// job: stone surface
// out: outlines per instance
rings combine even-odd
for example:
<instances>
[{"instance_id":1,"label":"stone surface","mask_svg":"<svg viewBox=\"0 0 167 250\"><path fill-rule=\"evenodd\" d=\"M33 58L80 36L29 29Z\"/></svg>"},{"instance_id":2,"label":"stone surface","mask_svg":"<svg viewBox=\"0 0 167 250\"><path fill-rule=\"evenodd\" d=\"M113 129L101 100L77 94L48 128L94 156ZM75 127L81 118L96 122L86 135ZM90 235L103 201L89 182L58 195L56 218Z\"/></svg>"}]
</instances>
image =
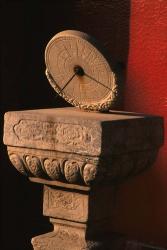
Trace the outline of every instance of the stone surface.
<instances>
[{"instance_id":1,"label":"stone surface","mask_svg":"<svg viewBox=\"0 0 167 250\"><path fill-rule=\"evenodd\" d=\"M121 250L122 241L118 240L118 236L114 236L112 241L112 235L107 234L108 221L113 215L112 211L114 202L114 188L110 186L103 186L105 187L98 186L92 189L71 184L62 184L58 186L52 182L52 185L44 185L44 192L43 215L50 217L50 222L54 225L54 229L52 232L35 237L32 240L34 250L71 250L83 250L100 249L98 250L111 249L112 244L116 244L119 250ZM31 178L32 181L36 181L36 178ZM42 179L38 179L38 182L42 181Z\"/></svg>"},{"instance_id":2,"label":"stone surface","mask_svg":"<svg viewBox=\"0 0 167 250\"><path fill-rule=\"evenodd\" d=\"M121 181L142 171L151 166L155 159L159 148L163 141L163 125L162 118L153 116L146 116L139 114L113 111L107 114L89 113L77 110L73 108L59 108L61 109L38 110L11 112L6 113L5 117L4 138L4 142L8 147L9 158L18 171L25 175L38 177L50 180L55 180L69 183L87 185L101 182L105 183L110 182Z\"/></svg>"},{"instance_id":3,"label":"stone surface","mask_svg":"<svg viewBox=\"0 0 167 250\"><path fill-rule=\"evenodd\" d=\"M126 238L118 234L114 234L108 230L108 221L110 221L114 215L115 191L113 186L97 186L93 188L84 187L71 184L62 184L59 186L52 182L52 185L45 185L44 190L44 207L43 211L44 215L50 217L50 221L54 227L53 231L33 238L32 242L34 250L94 250L108 250L115 249L113 250L134 249L144 249L145 245L132 243L126 240ZM39 183L44 181L42 179L38 179ZM32 181L36 181L36 178L31 178Z\"/></svg>"},{"instance_id":4,"label":"stone surface","mask_svg":"<svg viewBox=\"0 0 167 250\"><path fill-rule=\"evenodd\" d=\"M123 237L118 234L113 234L107 235L103 232L101 236L90 235L88 232L87 228L84 224L76 223L65 221L55 219L51 219L51 221L54 225L54 231L52 232L35 237L32 239L32 243L34 248L34 250L94 250L112 250L110 249L120 250L124 249L125 244L125 240L124 237ZM97 223L96 226L98 226Z\"/></svg>"},{"instance_id":5,"label":"stone surface","mask_svg":"<svg viewBox=\"0 0 167 250\"><path fill-rule=\"evenodd\" d=\"M86 234L86 228L83 227L85 226L80 225L73 227L73 226L58 224L57 222L56 226L56 230L52 232L42 235L35 237L32 239L32 243L34 248L34 250L97 250L112 250L110 249L120 250L124 249L125 242L123 238L118 236L111 237L113 236L111 235L102 239L98 238L87 239Z\"/></svg>"},{"instance_id":6,"label":"stone surface","mask_svg":"<svg viewBox=\"0 0 167 250\"><path fill-rule=\"evenodd\" d=\"M124 242L116 237L111 242L111 234L108 233L108 220L112 221L114 200L114 183L122 181L131 176L138 174L145 169L151 166L155 159L159 149L163 142L163 121L161 117L149 116L124 112L120 112L112 111L106 114L94 113L89 113L77 110L74 108L59 108L61 109L38 110L11 112L6 113L5 117L4 136L4 142L7 146L9 157L12 163L19 172L27 176L33 182L44 184L43 209L43 214L51 219L51 223L55 226L53 232L32 238L32 243L35 250L91 250L95 249L104 250L111 249L111 245L114 249L123 249Z\"/></svg>"},{"instance_id":7,"label":"stone surface","mask_svg":"<svg viewBox=\"0 0 167 250\"><path fill-rule=\"evenodd\" d=\"M12 163L19 172L27 176L38 177L52 181L59 181L69 183L87 185L91 185L95 183L99 183L118 182L122 181L127 178L135 175L146 169L151 166L155 159L158 151L158 149L154 149L150 150L134 152L118 155L111 155L104 157L97 157L80 155L76 154L66 153L55 151L44 150L34 149L19 147L7 146L9 157Z\"/></svg>"},{"instance_id":8,"label":"stone surface","mask_svg":"<svg viewBox=\"0 0 167 250\"><path fill-rule=\"evenodd\" d=\"M138 150L145 150L154 148L161 145L163 141L163 122L162 118L153 116L146 116L141 114L122 112L116 112L112 111L105 114L84 112L74 108L59 108L55 109L33 110L25 111L7 112L5 115L4 138L4 143L7 145L30 148L54 150L85 155L96 156L110 154L118 154Z\"/></svg>"},{"instance_id":9,"label":"stone surface","mask_svg":"<svg viewBox=\"0 0 167 250\"><path fill-rule=\"evenodd\" d=\"M115 188L111 186L96 186L96 188L92 188L88 190L82 190L78 187L74 187L72 183L67 187L63 185L60 187L56 186L56 182L55 185L44 185L44 191L43 214L50 217L55 218L82 223L87 223L98 222L99 226L102 223L104 231L104 222L109 219L112 215L113 204Z\"/></svg>"},{"instance_id":10,"label":"stone surface","mask_svg":"<svg viewBox=\"0 0 167 250\"><path fill-rule=\"evenodd\" d=\"M51 187L45 185L44 190L43 215L56 218L66 219L65 220L75 221L83 223L88 221L88 211L89 199L89 195L80 191L76 191L67 189L66 190L58 188L55 189L53 186Z\"/></svg>"}]
</instances>

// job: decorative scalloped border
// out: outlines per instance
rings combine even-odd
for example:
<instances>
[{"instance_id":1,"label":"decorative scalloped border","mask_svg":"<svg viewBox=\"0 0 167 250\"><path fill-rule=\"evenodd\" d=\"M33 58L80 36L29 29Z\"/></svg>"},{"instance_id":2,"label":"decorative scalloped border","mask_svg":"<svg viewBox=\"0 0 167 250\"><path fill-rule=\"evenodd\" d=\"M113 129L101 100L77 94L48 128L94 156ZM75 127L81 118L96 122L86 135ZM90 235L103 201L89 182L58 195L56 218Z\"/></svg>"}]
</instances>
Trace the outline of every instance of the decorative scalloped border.
<instances>
[{"instance_id":1,"label":"decorative scalloped border","mask_svg":"<svg viewBox=\"0 0 167 250\"><path fill-rule=\"evenodd\" d=\"M99 181L101 178L100 168L98 167L97 163L75 160L77 159L64 159L52 157L46 157L44 156L40 157L34 154L24 153L22 152L8 151L9 158L15 168L22 174L26 176L33 176L42 178L47 179L63 181L70 183L83 183L89 186L92 182Z\"/></svg>"},{"instance_id":2,"label":"decorative scalloped border","mask_svg":"<svg viewBox=\"0 0 167 250\"><path fill-rule=\"evenodd\" d=\"M75 159L75 157L61 156L53 156L41 155L31 152L23 152L13 149L14 150L9 149L8 152L10 160L16 169L22 174L28 176L32 176L39 177L45 179L56 180L69 183L77 184L92 185L93 183L106 182L121 182L131 176L135 176L144 170L152 165L157 155L158 150L154 149L145 151L132 152L128 154L117 155L103 158L86 160L88 159Z\"/></svg>"}]
</instances>

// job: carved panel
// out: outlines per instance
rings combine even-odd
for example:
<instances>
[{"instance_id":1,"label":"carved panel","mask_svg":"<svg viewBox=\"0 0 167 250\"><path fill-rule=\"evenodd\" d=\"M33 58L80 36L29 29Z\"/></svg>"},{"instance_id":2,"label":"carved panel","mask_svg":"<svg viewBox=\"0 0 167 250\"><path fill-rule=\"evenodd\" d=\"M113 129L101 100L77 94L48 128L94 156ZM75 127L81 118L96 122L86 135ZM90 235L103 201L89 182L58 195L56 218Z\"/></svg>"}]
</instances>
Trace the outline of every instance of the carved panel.
<instances>
[{"instance_id":1,"label":"carved panel","mask_svg":"<svg viewBox=\"0 0 167 250\"><path fill-rule=\"evenodd\" d=\"M88 206L88 198L86 194L84 194L72 192L61 190L50 188L52 187L45 186L44 193L44 215L52 217L70 220L82 222L84 222L87 220Z\"/></svg>"},{"instance_id":2,"label":"carved panel","mask_svg":"<svg viewBox=\"0 0 167 250\"><path fill-rule=\"evenodd\" d=\"M75 199L74 201L73 193L63 193L59 191L54 190L54 192L50 192L49 199L49 205L54 208L59 208L71 210L76 210L78 208L80 200L79 199Z\"/></svg>"},{"instance_id":3,"label":"carved panel","mask_svg":"<svg viewBox=\"0 0 167 250\"><path fill-rule=\"evenodd\" d=\"M84 126L73 124L67 124L48 122L32 120L27 120L23 119L18 122L18 123L14 125L14 132L17 137L19 140L28 141L35 141L52 144L58 143L63 144L75 146L82 144L83 145L88 145L93 140L92 136L91 129Z\"/></svg>"}]
</instances>

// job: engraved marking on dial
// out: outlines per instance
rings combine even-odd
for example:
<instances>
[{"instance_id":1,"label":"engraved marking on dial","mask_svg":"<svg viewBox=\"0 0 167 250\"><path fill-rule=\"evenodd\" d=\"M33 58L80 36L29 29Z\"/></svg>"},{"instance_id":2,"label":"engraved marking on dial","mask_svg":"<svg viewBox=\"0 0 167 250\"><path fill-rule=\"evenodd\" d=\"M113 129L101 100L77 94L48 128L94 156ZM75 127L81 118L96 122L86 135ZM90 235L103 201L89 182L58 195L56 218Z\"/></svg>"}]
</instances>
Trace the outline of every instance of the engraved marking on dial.
<instances>
[{"instance_id":1,"label":"engraved marking on dial","mask_svg":"<svg viewBox=\"0 0 167 250\"><path fill-rule=\"evenodd\" d=\"M81 108L88 109L88 105L91 110L107 110L111 105L115 103L117 95L117 87L115 77L108 62L98 49L90 42L92 40L86 40L84 36L76 35L76 36L67 32L64 36L58 36L51 40L47 47L46 52L46 63L48 72L46 73L47 77L49 72L55 82L54 84L51 78L47 78L56 91L65 99L72 104ZM92 79L88 79L84 76L80 77L79 73L75 78L72 78L70 82L66 88L60 94L58 89L62 89L64 85L70 78L74 72L74 65L79 65ZM64 53L61 51L64 49Z\"/></svg>"}]
</instances>

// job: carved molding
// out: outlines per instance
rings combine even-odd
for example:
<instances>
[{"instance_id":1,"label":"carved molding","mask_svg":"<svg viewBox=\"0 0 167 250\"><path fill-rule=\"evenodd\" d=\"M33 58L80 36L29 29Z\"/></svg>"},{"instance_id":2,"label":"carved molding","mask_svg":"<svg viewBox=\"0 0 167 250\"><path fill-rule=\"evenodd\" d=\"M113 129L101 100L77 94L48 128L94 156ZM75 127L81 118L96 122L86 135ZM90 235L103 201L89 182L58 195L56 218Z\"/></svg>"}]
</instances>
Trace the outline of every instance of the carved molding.
<instances>
[{"instance_id":1,"label":"carved molding","mask_svg":"<svg viewBox=\"0 0 167 250\"><path fill-rule=\"evenodd\" d=\"M55 190L53 191L55 192L51 192L51 190L49 194L50 197L49 202L51 207L55 208L59 208L59 207L63 209L72 210L76 210L78 206L79 208L80 202L80 200L79 199L75 199L75 197L73 193L67 193L63 192L65 193Z\"/></svg>"},{"instance_id":2,"label":"carved molding","mask_svg":"<svg viewBox=\"0 0 167 250\"><path fill-rule=\"evenodd\" d=\"M21 148L20 149L13 147L8 147L8 151L9 157L12 163L18 171L22 174L31 176L40 177L48 179L61 181L71 183L80 183L88 185L91 181L95 181L97 178L95 172L98 172L98 159L96 156L95 159L84 157L77 157L70 154L64 153L59 153L58 155L48 156L47 151L37 150L29 150ZM88 166L94 169L94 171L87 171Z\"/></svg>"},{"instance_id":3,"label":"carved molding","mask_svg":"<svg viewBox=\"0 0 167 250\"><path fill-rule=\"evenodd\" d=\"M102 157L90 157L78 156L78 157L74 154L63 153L59 154L55 152L51 154L50 151L29 150L22 148L8 147L8 151L9 157L12 163L15 167L21 174L38 177L65 182L77 184L91 185L98 182L117 181L121 181L129 176L133 176L137 174L152 165L155 159L157 154L157 150L141 151L135 152L131 152L128 154L117 155Z\"/></svg>"}]
</instances>

